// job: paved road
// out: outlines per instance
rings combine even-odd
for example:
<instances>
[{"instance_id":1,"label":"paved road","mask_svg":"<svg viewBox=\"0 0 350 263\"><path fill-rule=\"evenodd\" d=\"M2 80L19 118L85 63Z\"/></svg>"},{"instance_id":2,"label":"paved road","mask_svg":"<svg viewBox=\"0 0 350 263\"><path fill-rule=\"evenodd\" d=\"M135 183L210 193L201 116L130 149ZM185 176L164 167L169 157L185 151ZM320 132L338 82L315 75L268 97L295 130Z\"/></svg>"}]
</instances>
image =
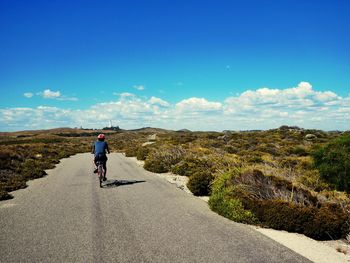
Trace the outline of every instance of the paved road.
<instances>
[{"instance_id":1,"label":"paved road","mask_svg":"<svg viewBox=\"0 0 350 263\"><path fill-rule=\"evenodd\" d=\"M120 154L110 154L108 164L109 174L108 187L100 189L96 177L92 175L91 154L80 154L64 160L44 178L32 181L28 188L14 192L15 199L0 202L0 262L163 262L309 262L308 260L246 226L232 222L210 211L205 202L182 191L157 176L144 170L133 161ZM119 184L114 184L115 180L119 180Z\"/></svg>"}]
</instances>

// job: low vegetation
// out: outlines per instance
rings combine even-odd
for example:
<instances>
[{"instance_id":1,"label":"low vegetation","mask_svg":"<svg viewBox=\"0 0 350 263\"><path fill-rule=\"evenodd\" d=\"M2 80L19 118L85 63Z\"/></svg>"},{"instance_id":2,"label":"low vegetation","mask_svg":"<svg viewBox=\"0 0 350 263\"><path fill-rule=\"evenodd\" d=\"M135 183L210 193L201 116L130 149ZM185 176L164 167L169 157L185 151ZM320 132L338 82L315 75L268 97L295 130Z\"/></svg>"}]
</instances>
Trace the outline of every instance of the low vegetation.
<instances>
[{"instance_id":1,"label":"low vegetation","mask_svg":"<svg viewBox=\"0 0 350 263\"><path fill-rule=\"evenodd\" d=\"M321 147L314 152L313 156L315 160L315 164L319 171L322 178L330 184L336 189L341 191L345 191L350 194L350 136L342 136L333 141L325 146L326 147Z\"/></svg>"},{"instance_id":2,"label":"low vegetation","mask_svg":"<svg viewBox=\"0 0 350 263\"><path fill-rule=\"evenodd\" d=\"M350 220L349 216L350 200L347 191L349 172L348 160L349 158L348 133L332 132L327 132L316 130L307 130L296 127L283 126L277 129L265 131L232 132L228 131L223 133L213 132L174 132L166 134L160 134L155 144L146 150L140 150L140 145L136 146L137 150L129 150L136 153L142 151L142 157L145 161L145 169L154 172L171 172L189 177L188 187L196 195L210 195L209 204L211 209L222 215L238 222L257 224L263 226L295 232L302 233L310 237L321 240L333 239L345 237L350 231Z\"/></svg>"},{"instance_id":3,"label":"low vegetation","mask_svg":"<svg viewBox=\"0 0 350 263\"><path fill-rule=\"evenodd\" d=\"M28 139L23 140L19 139L17 141L13 139L9 141L2 140L0 144L0 200L8 199L12 198L9 192L26 187L26 182L29 180L39 178L45 176L46 174L45 170L53 168L59 161L61 159L77 153L87 151L88 147L87 143L75 140L68 141L66 140L57 140L53 135L49 135L39 139L36 138L32 140Z\"/></svg>"},{"instance_id":4,"label":"low vegetation","mask_svg":"<svg viewBox=\"0 0 350 263\"><path fill-rule=\"evenodd\" d=\"M279 128L265 131L225 132L209 132L171 131L149 128L132 131L117 130L108 132L108 140L111 150L125 152L126 156L133 156L145 161L144 168L150 171L160 173L170 172L189 177L188 188L196 195L210 195L209 204L213 211L238 222L253 224L300 233L319 240L333 239L345 237L350 233L350 201L349 197L350 185L350 132L327 132L316 130L308 130L295 127L283 126ZM10 198L9 192L26 186L26 180L45 176L45 169L51 168L62 158L80 152L88 151L97 131L56 131L55 133L35 134L3 134L0 138L0 195L2 199Z\"/></svg>"}]
</instances>

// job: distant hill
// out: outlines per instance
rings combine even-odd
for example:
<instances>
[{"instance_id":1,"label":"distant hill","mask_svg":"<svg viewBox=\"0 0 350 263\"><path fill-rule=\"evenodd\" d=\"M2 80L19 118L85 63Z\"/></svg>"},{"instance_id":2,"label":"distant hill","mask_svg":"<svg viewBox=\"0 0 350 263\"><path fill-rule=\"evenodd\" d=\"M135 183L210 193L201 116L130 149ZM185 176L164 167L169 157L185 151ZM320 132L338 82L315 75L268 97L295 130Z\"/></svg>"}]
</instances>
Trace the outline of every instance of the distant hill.
<instances>
[{"instance_id":1,"label":"distant hill","mask_svg":"<svg viewBox=\"0 0 350 263\"><path fill-rule=\"evenodd\" d=\"M168 133L174 131L159 128L145 127L137 129L125 130L118 127L107 128L101 129L87 129L75 128L64 127L60 128L56 128L43 130L30 130L11 132L0 132L0 137L24 138L29 137L35 137L39 136L40 137L48 135L53 136L73 137L90 136L94 136L100 133L109 134L128 132L145 133Z\"/></svg>"},{"instance_id":2,"label":"distant hill","mask_svg":"<svg viewBox=\"0 0 350 263\"><path fill-rule=\"evenodd\" d=\"M166 133L173 132L172 130L168 130L160 128L147 127L143 127L143 128L127 130L127 131L131 132L135 132L152 133Z\"/></svg>"},{"instance_id":3,"label":"distant hill","mask_svg":"<svg viewBox=\"0 0 350 263\"><path fill-rule=\"evenodd\" d=\"M180 129L182 130L177 130L177 132L192 132L190 130L186 129Z\"/></svg>"}]
</instances>

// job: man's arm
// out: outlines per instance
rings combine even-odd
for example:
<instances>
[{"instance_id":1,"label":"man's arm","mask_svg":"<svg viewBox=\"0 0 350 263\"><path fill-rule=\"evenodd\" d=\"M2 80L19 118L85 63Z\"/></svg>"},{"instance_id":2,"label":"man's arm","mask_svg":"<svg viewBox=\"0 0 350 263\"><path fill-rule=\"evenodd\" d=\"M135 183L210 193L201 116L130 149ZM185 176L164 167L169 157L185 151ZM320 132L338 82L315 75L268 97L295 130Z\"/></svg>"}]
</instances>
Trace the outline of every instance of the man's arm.
<instances>
[{"instance_id":1,"label":"man's arm","mask_svg":"<svg viewBox=\"0 0 350 263\"><path fill-rule=\"evenodd\" d=\"M92 146L92 152L90 153L94 154L95 152L95 143L93 143Z\"/></svg>"},{"instance_id":2,"label":"man's arm","mask_svg":"<svg viewBox=\"0 0 350 263\"><path fill-rule=\"evenodd\" d=\"M106 143L106 150L109 155L110 153L110 152L107 142Z\"/></svg>"}]
</instances>

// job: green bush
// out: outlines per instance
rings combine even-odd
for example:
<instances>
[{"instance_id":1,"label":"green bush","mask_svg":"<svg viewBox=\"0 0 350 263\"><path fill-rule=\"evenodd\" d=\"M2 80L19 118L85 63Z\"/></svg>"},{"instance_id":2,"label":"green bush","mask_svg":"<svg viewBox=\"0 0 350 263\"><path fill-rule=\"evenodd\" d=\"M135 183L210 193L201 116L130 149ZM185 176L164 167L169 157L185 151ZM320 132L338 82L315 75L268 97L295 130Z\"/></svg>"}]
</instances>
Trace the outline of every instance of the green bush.
<instances>
[{"instance_id":1,"label":"green bush","mask_svg":"<svg viewBox=\"0 0 350 263\"><path fill-rule=\"evenodd\" d=\"M214 177L210 172L197 172L195 173L189 177L189 182L188 180L187 186L192 193L197 196L205 196L210 195L211 192L210 187Z\"/></svg>"},{"instance_id":2,"label":"green bush","mask_svg":"<svg viewBox=\"0 0 350 263\"><path fill-rule=\"evenodd\" d=\"M227 146L225 146L224 149L227 153L234 154L235 154L239 153L239 149L233 146L229 145Z\"/></svg>"},{"instance_id":3,"label":"green bush","mask_svg":"<svg viewBox=\"0 0 350 263\"><path fill-rule=\"evenodd\" d=\"M292 204L288 202L279 200L256 200L242 199L243 203L257 216L262 224L275 229L284 230L294 232L302 233L317 240L322 240L337 239L345 237L349 230L348 220L350 220L350 217L344 212L340 206L336 205L324 204L319 208L312 206L304 206Z\"/></svg>"},{"instance_id":4,"label":"green bush","mask_svg":"<svg viewBox=\"0 0 350 263\"><path fill-rule=\"evenodd\" d=\"M150 148L148 147L142 147L142 146L138 148L136 154L137 159L140 160L145 160L147 157L150 151Z\"/></svg>"},{"instance_id":5,"label":"green bush","mask_svg":"<svg viewBox=\"0 0 350 263\"><path fill-rule=\"evenodd\" d=\"M344 211L340 205L336 204L323 204L320 209L314 210L313 219L305 223L304 234L318 240L337 239L344 238L350 231L350 227L349 223L350 218L348 214L344 213Z\"/></svg>"},{"instance_id":6,"label":"green bush","mask_svg":"<svg viewBox=\"0 0 350 263\"><path fill-rule=\"evenodd\" d=\"M194 174L199 172L200 173L210 171L212 171L214 165L211 159L207 158L200 158L192 156L189 156L179 162L171 167L171 170L173 173L185 176L190 176Z\"/></svg>"},{"instance_id":7,"label":"green bush","mask_svg":"<svg viewBox=\"0 0 350 263\"><path fill-rule=\"evenodd\" d=\"M22 189L27 187L26 183L26 179L21 176L17 176L19 175L15 176L11 176L6 182L0 183L0 189L2 189L5 191L10 192L15 190Z\"/></svg>"},{"instance_id":8,"label":"green bush","mask_svg":"<svg viewBox=\"0 0 350 263\"><path fill-rule=\"evenodd\" d=\"M242 199L245 206L249 207L249 209L253 212L263 225L274 229L281 230L286 230L286 231L303 233L305 223L309 222L313 217L312 213L312 209L292 204L286 201L278 200L258 200Z\"/></svg>"},{"instance_id":9,"label":"green bush","mask_svg":"<svg viewBox=\"0 0 350 263\"><path fill-rule=\"evenodd\" d=\"M209 204L212 209L222 215L236 221L242 222L254 219L253 222L260 222L262 225L276 229L302 233L317 240L338 239L344 237L349 231L349 224L350 217L339 204L319 203L318 199L312 195L309 191L295 187L288 181L272 176L265 177L261 171L248 169L238 170L238 169L225 174L214 183L212 194Z\"/></svg>"},{"instance_id":10,"label":"green bush","mask_svg":"<svg viewBox=\"0 0 350 263\"><path fill-rule=\"evenodd\" d=\"M233 190L233 185L229 186L229 180L231 177L232 173L227 173L217 178L213 185L212 189L212 193L208 203L211 209L221 215L234 221L244 223L250 224L258 222L257 218L248 210L245 209L241 201L237 198L232 197L231 194ZM239 170L236 170L235 173L239 172Z\"/></svg>"},{"instance_id":11,"label":"green bush","mask_svg":"<svg viewBox=\"0 0 350 263\"><path fill-rule=\"evenodd\" d=\"M345 136L336 139L325 146L317 150L313 153L313 157L315 162L315 166L317 167L320 172L321 177L328 182L338 190L343 191L350 193L350 136Z\"/></svg>"},{"instance_id":12,"label":"green bush","mask_svg":"<svg viewBox=\"0 0 350 263\"><path fill-rule=\"evenodd\" d=\"M304 146L298 146L296 147L291 149L290 152L292 154L300 156L305 156L309 155L308 151L307 150Z\"/></svg>"},{"instance_id":13,"label":"green bush","mask_svg":"<svg viewBox=\"0 0 350 263\"><path fill-rule=\"evenodd\" d=\"M168 165L160 160L156 160L158 159L151 157L147 157L145 161L144 168L149 171L157 173L165 173L169 171L169 165Z\"/></svg>"},{"instance_id":14,"label":"green bush","mask_svg":"<svg viewBox=\"0 0 350 263\"><path fill-rule=\"evenodd\" d=\"M319 174L318 170L314 169L315 170L310 170L303 172L303 174L297 178L297 181L312 190L319 192L323 190L325 190L329 188L329 185L323 181Z\"/></svg>"},{"instance_id":15,"label":"green bush","mask_svg":"<svg viewBox=\"0 0 350 263\"><path fill-rule=\"evenodd\" d=\"M21 175L26 178L31 179L40 178L47 174L46 173L43 169L42 164L40 161L32 160L34 159L26 159L22 165L20 172Z\"/></svg>"},{"instance_id":16,"label":"green bush","mask_svg":"<svg viewBox=\"0 0 350 263\"><path fill-rule=\"evenodd\" d=\"M138 148L137 146L132 146L130 145L126 147L125 152L125 156L128 157L135 157L137 156Z\"/></svg>"}]
</instances>

